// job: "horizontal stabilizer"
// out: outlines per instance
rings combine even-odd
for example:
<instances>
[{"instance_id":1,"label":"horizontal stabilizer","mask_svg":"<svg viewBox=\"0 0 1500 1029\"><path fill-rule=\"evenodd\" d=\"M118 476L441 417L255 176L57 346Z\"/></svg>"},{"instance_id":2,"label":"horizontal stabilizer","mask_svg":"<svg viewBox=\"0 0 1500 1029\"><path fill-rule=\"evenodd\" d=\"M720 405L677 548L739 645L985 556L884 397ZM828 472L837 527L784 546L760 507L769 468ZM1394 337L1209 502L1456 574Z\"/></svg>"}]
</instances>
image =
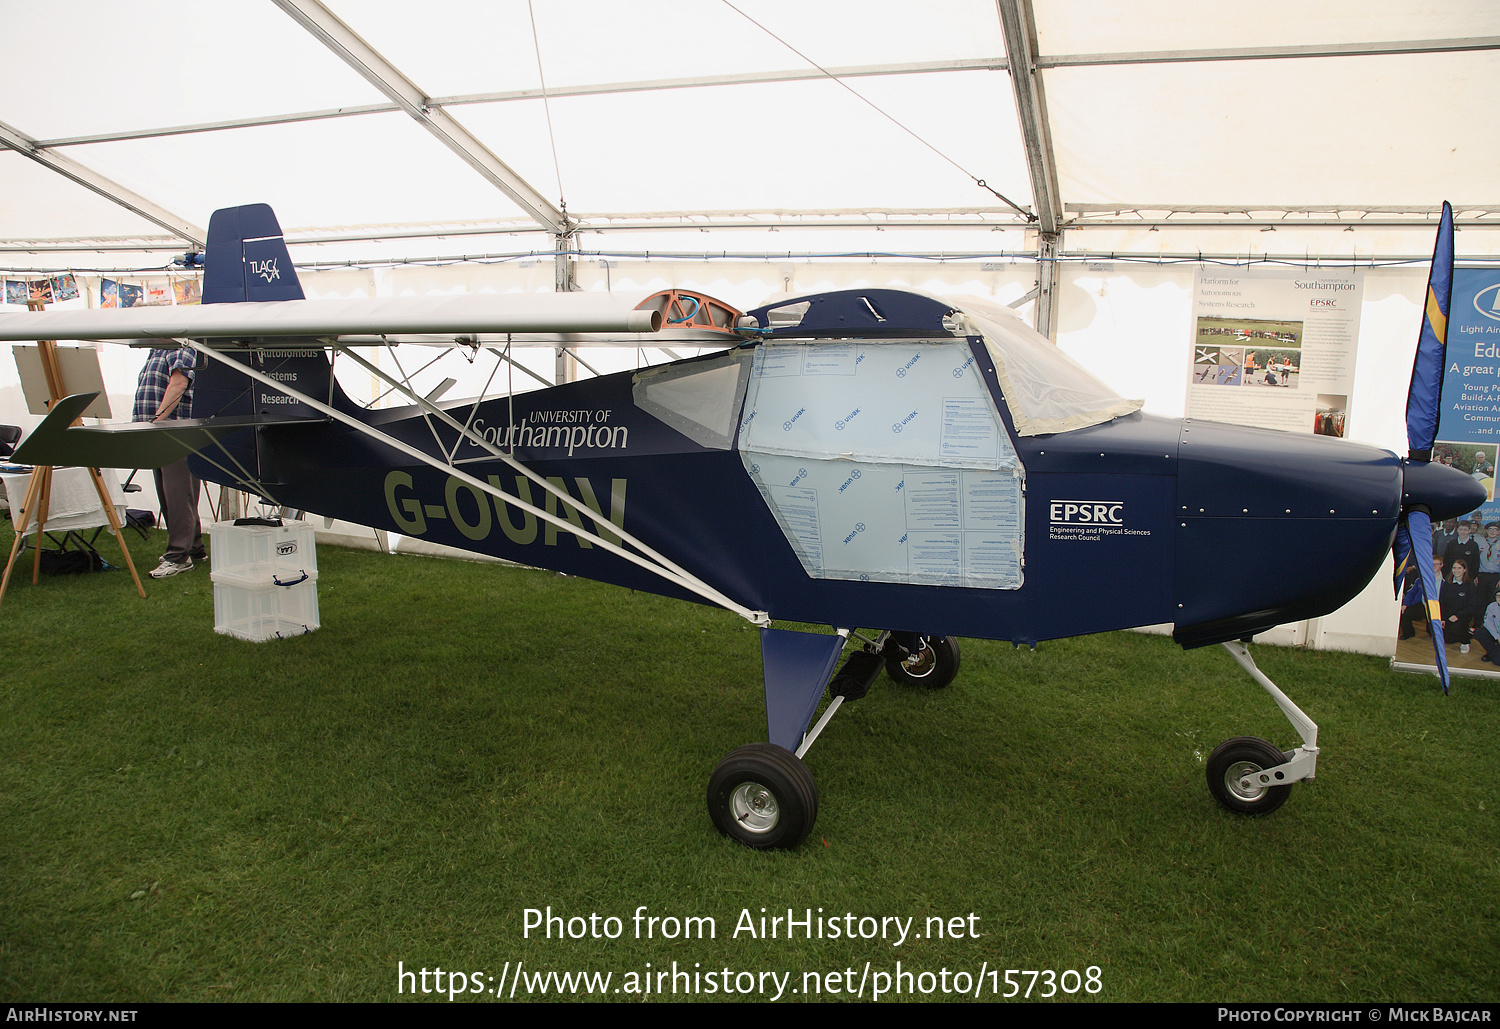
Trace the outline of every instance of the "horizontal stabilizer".
<instances>
[{"instance_id":1,"label":"horizontal stabilizer","mask_svg":"<svg viewBox=\"0 0 1500 1029\"><path fill-rule=\"evenodd\" d=\"M207 448L224 435L258 423L252 418L186 419L156 423L129 423L106 428L70 425L98 394L89 393L70 396L58 402L40 425L29 434L12 456L11 461L33 465L122 468L159 468Z\"/></svg>"},{"instance_id":2,"label":"horizontal stabilizer","mask_svg":"<svg viewBox=\"0 0 1500 1029\"><path fill-rule=\"evenodd\" d=\"M616 332L654 332L662 327L663 315L659 310L637 310L643 295L622 299L620 294L555 293L551 294L474 294L438 297L404 297L372 299L302 300L0 314L0 341L155 339L255 339L401 333Z\"/></svg>"}]
</instances>

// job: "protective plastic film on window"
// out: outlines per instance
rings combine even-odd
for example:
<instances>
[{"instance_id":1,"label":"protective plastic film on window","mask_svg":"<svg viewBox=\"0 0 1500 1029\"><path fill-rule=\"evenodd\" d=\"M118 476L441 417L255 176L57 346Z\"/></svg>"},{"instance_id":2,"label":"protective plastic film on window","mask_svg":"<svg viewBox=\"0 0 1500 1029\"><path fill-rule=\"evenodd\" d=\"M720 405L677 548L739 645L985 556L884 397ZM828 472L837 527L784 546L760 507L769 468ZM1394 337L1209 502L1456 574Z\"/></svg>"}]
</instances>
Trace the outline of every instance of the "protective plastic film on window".
<instances>
[{"instance_id":1,"label":"protective plastic film on window","mask_svg":"<svg viewBox=\"0 0 1500 1029\"><path fill-rule=\"evenodd\" d=\"M1010 589L1021 586L1024 530L1024 473L966 343L886 343L779 345L759 348L747 395L739 448L746 467L808 575L820 578Z\"/></svg>"},{"instance_id":2,"label":"protective plastic film on window","mask_svg":"<svg viewBox=\"0 0 1500 1029\"><path fill-rule=\"evenodd\" d=\"M701 361L669 365L640 372L634 377L632 391L636 405L705 447L726 451L732 444L736 417L746 386L751 355L736 351Z\"/></svg>"},{"instance_id":3,"label":"protective plastic film on window","mask_svg":"<svg viewBox=\"0 0 1500 1029\"><path fill-rule=\"evenodd\" d=\"M758 453L882 462L908 462L954 467L997 468L1017 461L967 342L935 342L771 344L757 348L741 426L741 449Z\"/></svg>"},{"instance_id":4,"label":"protective plastic film on window","mask_svg":"<svg viewBox=\"0 0 1500 1029\"><path fill-rule=\"evenodd\" d=\"M1029 436L1062 432L1104 422L1140 410L1144 401L1123 398L1003 306L980 298L953 298L952 302L970 319L976 334L981 334L995 365L996 375L1018 435Z\"/></svg>"}]
</instances>

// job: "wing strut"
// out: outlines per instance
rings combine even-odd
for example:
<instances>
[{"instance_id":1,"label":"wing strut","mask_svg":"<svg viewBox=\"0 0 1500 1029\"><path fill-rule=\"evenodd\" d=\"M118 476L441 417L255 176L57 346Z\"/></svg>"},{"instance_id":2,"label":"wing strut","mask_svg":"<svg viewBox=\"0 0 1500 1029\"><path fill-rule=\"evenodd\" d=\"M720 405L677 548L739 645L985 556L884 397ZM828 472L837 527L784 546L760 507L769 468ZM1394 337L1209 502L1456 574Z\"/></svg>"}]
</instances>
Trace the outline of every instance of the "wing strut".
<instances>
[{"instance_id":1,"label":"wing strut","mask_svg":"<svg viewBox=\"0 0 1500 1029\"><path fill-rule=\"evenodd\" d=\"M594 533L575 526L562 517L533 506L445 462L384 433L253 368L233 362L234 370L281 392L372 439L462 481L468 485L608 551L759 626L770 625L766 612L754 611L734 601L594 511L474 433L440 409L342 347L336 347L415 402L424 412L438 418L471 442L483 448L578 513L593 520L599 526L642 552L636 555ZM229 363L229 359L202 343L188 339L177 340L215 360Z\"/></svg>"}]
</instances>

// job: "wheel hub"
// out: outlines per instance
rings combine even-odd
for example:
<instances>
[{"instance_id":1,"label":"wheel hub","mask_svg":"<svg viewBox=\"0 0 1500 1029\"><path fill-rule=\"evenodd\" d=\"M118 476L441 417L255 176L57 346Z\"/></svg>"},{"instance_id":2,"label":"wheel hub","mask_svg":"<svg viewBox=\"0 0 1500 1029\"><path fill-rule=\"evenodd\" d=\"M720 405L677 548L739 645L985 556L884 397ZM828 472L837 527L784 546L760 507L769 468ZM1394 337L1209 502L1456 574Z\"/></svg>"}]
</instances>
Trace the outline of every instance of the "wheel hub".
<instances>
[{"instance_id":1,"label":"wheel hub","mask_svg":"<svg viewBox=\"0 0 1500 1029\"><path fill-rule=\"evenodd\" d=\"M921 649L908 655L903 664L909 674L915 676L923 676L929 673L935 664L936 656L934 649L930 644L925 644Z\"/></svg>"},{"instance_id":2,"label":"wheel hub","mask_svg":"<svg viewBox=\"0 0 1500 1029\"><path fill-rule=\"evenodd\" d=\"M769 788L757 782L745 782L735 788L730 797L730 807L734 819L745 830L754 833L765 833L774 828L779 821L780 813L776 798Z\"/></svg>"},{"instance_id":3,"label":"wheel hub","mask_svg":"<svg viewBox=\"0 0 1500 1029\"><path fill-rule=\"evenodd\" d=\"M1249 761L1240 761L1229 766L1225 773L1225 788L1243 802L1253 802L1259 800L1266 793L1267 787L1256 784L1255 777L1262 769L1260 765Z\"/></svg>"}]
</instances>

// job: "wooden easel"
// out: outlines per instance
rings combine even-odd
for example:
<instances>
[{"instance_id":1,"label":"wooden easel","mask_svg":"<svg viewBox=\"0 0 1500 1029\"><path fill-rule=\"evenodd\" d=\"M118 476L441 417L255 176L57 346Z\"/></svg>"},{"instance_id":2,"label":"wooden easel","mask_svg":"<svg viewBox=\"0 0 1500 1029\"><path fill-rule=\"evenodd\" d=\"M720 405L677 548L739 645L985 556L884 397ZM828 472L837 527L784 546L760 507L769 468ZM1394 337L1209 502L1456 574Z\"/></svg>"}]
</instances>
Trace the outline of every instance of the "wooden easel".
<instances>
[{"instance_id":1,"label":"wooden easel","mask_svg":"<svg viewBox=\"0 0 1500 1029\"><path fill-rule=\"evenodd\" d=\"M15 533L12 549L0 582L0 602L2 602L24 539L25 531L35 513L37 525L31 584L37 584L39 576L41 541L47 519L53 468L49 466L36 466L32 472L24 500L16 517L17 510L12 504L12 522ZM112 532L119 543L124 559L141 599L147 596L128 550L114 505L98 469L90 467L89 472ZM65 396L64 385L55 349L56 342L51 340L37 341L50 396L50 408ZM44 310L45 301L28 300L29 311ZM81 415L73 421L73 425L83 424Z\"/></svg>"}]
</instances>

